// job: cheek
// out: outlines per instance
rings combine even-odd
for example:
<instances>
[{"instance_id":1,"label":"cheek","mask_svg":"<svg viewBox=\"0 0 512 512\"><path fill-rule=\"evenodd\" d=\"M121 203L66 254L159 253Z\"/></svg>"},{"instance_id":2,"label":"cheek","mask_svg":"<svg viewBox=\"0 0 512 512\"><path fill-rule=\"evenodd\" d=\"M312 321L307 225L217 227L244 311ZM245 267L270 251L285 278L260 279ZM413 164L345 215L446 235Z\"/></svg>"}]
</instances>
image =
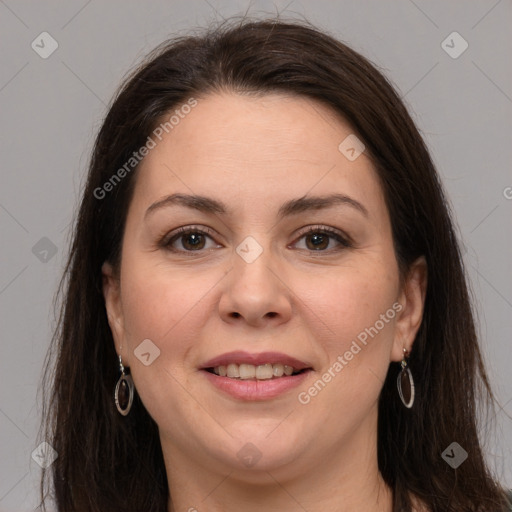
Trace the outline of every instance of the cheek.
<instances>
[{"instance_id":1,"label":"cheek","mask_svg":"<svg viewBox=\"0 0 512 512\"><path fill-rule=\"evenodd\" d=\"M184 387L187 378L183 373L183 365L196 343L204 322L204 310L208 290L212 288L219 278L214 276L190 278L191 273L171 271L160 264L155 265L132 258L126 258L124 263L126 271L122 277L122 299L126 341L130 357L130 369L137 392L149 413L158 424L168 424L177 415L186 416L188 409L191 416L200 414L197 403L187 399ZM150 353L146 360L138 357L144 353Z\"/></svg>"},{"instance_id":2,"label":"cheek","mask_svg":"<svg viewBox=\"0 0 512 512\"><path fill-rule=\"evenodd\" d=\"M332 418L333 424L340 426L346 422L346 429L362 420L377 400L388 370L395 328L398 305L396 301L398 294L397 274L385 270L385 265L367 266L364 272L351 268L324 282L323 293L309 294L310 309L316 314L311 316L311 322L315 321L320 333L315 339L324 352L324 363L317 379L310 388L302 390L301 403L308 403L315 410L320 411Z\"/></svg>"},{"instance_id":3,"label":"cheek","mask_svg":"<svg viewBox=\"0 0 512 512\"><path fill-rule=\"evenodd\" d=\"M200 326L200 318L198 314L208 297L207 292L214 287L215 283L219 280L219 276L208 274L200 275L196 272L175 270L167 268L162 264L148 265L127 262L126 267L130 269L122 279L122 289L123 309L126 329L132 345L139 339L149 338L165 347L178 337L183 341L183 334L194 330Z\"/></svg>"},{"instance_id":4,"label":"cheek","mask_svg":"<svg viewBox=\"0 0 512 512\"><path fill-rule=\"evenodd\" d=\"M387 336L393 329L396 313L393 307L398 295L397 277L395 273L387 271L382 267L373 268L368 266L361 270L353 267L344 269L337 273L333 273L327 278L318 281L318 286L311 288L311 282L305 283L302 295L308 298L304 301L310 304L311 309L317 318L318 326L330 341L328 346L329 350L342 350L348 342L355 339L377 323L377 329ZM388 313L383 322L380 315L385 315Z\"/></svg>"}]
</instances>

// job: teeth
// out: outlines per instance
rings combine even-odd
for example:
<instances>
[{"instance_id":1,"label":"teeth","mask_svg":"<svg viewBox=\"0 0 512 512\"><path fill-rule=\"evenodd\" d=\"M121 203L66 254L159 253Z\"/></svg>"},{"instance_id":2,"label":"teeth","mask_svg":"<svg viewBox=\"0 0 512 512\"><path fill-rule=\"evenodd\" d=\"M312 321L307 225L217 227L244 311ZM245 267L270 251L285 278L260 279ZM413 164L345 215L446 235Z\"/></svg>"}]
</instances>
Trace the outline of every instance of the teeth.
<instances>
[{"instance_id":1,"label":"teeth","mask_svg":"<svg viewBox=\"0 0 512 512\"><path fill-rule=\"evenodd\" d=\"M244 380L246 379L250 379L255 378L256 374L256 368L254 365L244 364L240 364L239 367L239 377Z\"/></svg>"},{"instance_id":2,"label":"teeth","mask_svg":"<svg viewBox=\"0 0 512 512\"><path fill-rule=\"evenodd\" d=\"M267 364L260 364L256 369L256 378L259 380L264 380L271 379L274 375L273 369L271 364Z\"/></svg>"},{"instance_id":3,"label":"teeth","mask_svg":"<svg viewBox=\"0 0 512 512\"><path fill-rule=\"evenodd\" d=\"M271 364L269 363L257 366L249 364L232 364L224 365L213 368L214 374L221 376L226 376L230 378L238 378L242 380L252 379L263 380L267 380L284 376L291 376L295 371L293 367L281 364Z\"/></svg>"},{"instance_id":4,"label":"teeth","mask_svg":"<svg viewBox=\"0 0 512 512\"><path fill-rule=\"evenodd\" d=\"M276 377L281 377L284 373L284 365L280 364L277 364L273 365L273 375Z\"/></svg>"},{"instance_id":5,"label":"teeth","mask_svg":"<svg viewBox=\"0 0 512 512\"><path fill-rule=\"evenodd\" d=\"M234 378L239 378L240 376L239 369L239 365L234 364L230 364L228 365L227 366L227 377Z\"/></svg>"}]
</instances>

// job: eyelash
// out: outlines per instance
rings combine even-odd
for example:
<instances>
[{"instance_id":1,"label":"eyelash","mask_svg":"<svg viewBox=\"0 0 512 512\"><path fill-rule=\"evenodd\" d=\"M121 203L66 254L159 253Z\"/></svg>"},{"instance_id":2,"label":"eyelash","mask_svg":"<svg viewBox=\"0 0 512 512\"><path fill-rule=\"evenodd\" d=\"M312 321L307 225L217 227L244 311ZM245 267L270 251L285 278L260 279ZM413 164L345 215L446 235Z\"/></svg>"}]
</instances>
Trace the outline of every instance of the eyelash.
<instances>
[{"instance_id":1,"label":"eyelash","mask_svg":"<svg viewBox=\"0 0 512 512\"><path fill-rule=\"evenodd\" d=\"M193 226L179 228L170 234L163 237L158 245L163 248L171 252L178 253L200 253L204 251L203 249L195 251L191 250L177 249L172 248L171 244L185 235L192 234L197 234L213 238L214 234L212 230L208 228L201 228ZM317 225L307 228L298 235L297 241L310 234L318 234L327 235L335 239L342 247L337 249L317 250L304 249L312 253L331 253L335 251L339 251L345 248L351 248L353 245L349 237L334 229L326 226Z\"/></svg>"}]
</instances>

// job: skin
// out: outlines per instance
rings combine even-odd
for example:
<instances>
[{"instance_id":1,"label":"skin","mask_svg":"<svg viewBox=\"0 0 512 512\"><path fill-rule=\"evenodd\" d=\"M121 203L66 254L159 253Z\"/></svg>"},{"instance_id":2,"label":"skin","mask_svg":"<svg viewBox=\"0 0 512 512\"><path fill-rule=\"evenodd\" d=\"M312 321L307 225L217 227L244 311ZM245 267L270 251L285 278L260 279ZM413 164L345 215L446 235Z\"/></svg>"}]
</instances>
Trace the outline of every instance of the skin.
<instances>
[{"instance_id":1,"label":"skin","mask_svg":"<svg viewBox=\"0 0 512 512\"><path fill-rule=\"evenodd\" d=\"M337 147L354 130L326 106L305 98L273 94L258 98L224 92L198 99L198 104L145 158L140 166L124 234L120 274L107 263L103 267L106 308L117 351L131 371L137 392L159 428L172 499L168 511L244 511L279 510L392 511L392 496L377 468L377 401L391 360L400 362L404 348L410 351L422 318L426 285L426 265L422 258L415 262L401 287L388 214L378 176L365 152L351 163ZM212 386L198 369L208 359L233 350L253 352L280 351L312 364L314 370L303 384L279 397L261 402L244 402L226 396ZM307 405L298 402L298 393L309 389L350 347L353 340L397 303L403 307ZM349 196L363 205L368 216L345 204L301 213L279 220L276 213L285 200L335 192ZM222 201L233 211L225 215L206 213L176 205L159 209L144 217L150 205L175 192L208 196ZM181 227L211 228L213 235L203 239L195 253L189 236L173 240L174 252L159 245L159 239ZM333 228L349 235L354 244L347 248L330 236L319 251L301 229L318 225ZM262 254L250 264L234 250L249 235L262 247ZM133 353L144 339L151 339L161 354L147 367ZM248 468L236 454L249 442L262 454L257 464Z\"/></svg>"}]
</instances>

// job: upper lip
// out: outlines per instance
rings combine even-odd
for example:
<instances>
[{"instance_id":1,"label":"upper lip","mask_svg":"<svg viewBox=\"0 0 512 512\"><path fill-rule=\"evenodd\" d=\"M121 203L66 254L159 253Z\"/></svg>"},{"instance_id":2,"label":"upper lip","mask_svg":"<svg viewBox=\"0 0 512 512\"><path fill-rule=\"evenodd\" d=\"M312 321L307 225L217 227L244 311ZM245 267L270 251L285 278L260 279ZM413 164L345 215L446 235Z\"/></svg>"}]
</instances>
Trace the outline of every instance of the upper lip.
<instances>
[{"instance_id":1,"label":"upper lip","mask_svg":"<svg viewBox=\"0 0 512 512\"><path fill-rule=\"evenodd\" d=\"M297 371L309 368L311 368L311 364L285 354L276 352L264 352L253 354L243 351L233 351L213 358L202 364L201 369L214 368L220 366L231 364L248 364L256 366L270 363L271 364L281 364L291 366Z\"/></svg>"}]
</instances>

